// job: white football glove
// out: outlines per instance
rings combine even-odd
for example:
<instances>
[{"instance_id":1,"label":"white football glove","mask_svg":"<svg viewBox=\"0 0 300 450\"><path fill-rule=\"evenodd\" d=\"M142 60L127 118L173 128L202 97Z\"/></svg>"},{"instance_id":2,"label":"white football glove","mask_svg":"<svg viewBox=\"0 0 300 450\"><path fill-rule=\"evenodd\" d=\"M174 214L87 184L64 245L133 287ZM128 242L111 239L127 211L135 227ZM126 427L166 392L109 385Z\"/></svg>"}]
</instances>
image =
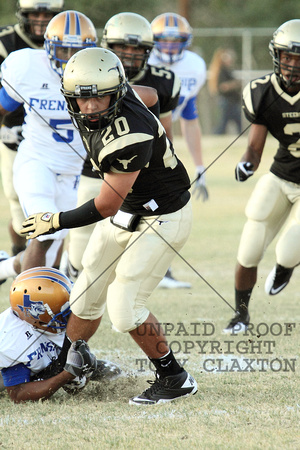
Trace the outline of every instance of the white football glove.
<instances>
[{"instance_id":1,"label":"white football glove","mask_svg":"<svg viewBox=\"0 0 300 450\"><path fill-rule=\"evenodd\" d=\"M35 238L41 235L45 235L54 233L60 229L59 217L59 213L52 214L54 213L46 212L48 213L40 213L32 215L26 218L22 224L23 228L18 232L22 235L26 235L26 239L30 239Z\"/></svg>"},{"instance_id":2,"label":"white football glove","mask_svg":"<svg viewBox=\"0 0 300 450\"><path fill-rule=\"evenodd\" d=\"M209 197L208 191L206 187L205 171L205 167L203 166L197 166L196 169L196 178L193 184L194 184L192 194L195 195L197 201L200 197L202 197L202 201L205 202Z\"/></svg>"},{"instance_id":3,"label":"white football glove","mask_svg":"<svg viewBox=\"0 0 300 450\"><path fill-rule=\"evenodd\" d=\"M2 125L0 129L0 137L1 141L5 144L14 144L19 145L23 138L21 132L22 134L22 126L15 126L11 128L10 128L6 126Z\"/></svg>"},{"instance_id":4,"label":"white football glove","mask_svg":"<svg viewBox=\"0 0 300 450\"><path fill-rule=\"evenodd\" d=\"M252 163L243 161L238 163L235 169L235 177L237 181L242 182L246 181L246 180L254 174L253 168L253 164Z\"/></svg>"},{"instance_id":5,"label":"white football glove","mask_svg":"<svg viewBox=\"0 0 300 450\"><path fill-rule=\"evenodd\" d=\"M64 385L63 388L67 393L71 395L75 395L79 393L86 385L88 381L88 379L84 376L80 377L77 377L72 380Z\"/></svg>"}]
</instances>

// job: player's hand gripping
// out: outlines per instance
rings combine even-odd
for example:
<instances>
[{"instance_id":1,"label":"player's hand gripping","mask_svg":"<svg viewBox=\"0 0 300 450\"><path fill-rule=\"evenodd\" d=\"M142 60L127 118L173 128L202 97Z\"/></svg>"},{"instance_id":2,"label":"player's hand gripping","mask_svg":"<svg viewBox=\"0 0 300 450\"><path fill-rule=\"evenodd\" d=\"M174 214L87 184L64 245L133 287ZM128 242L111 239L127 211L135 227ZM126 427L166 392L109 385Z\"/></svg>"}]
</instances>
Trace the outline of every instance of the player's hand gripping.
<instances>
[{"instance_id":1,"label":"player's hand gripping","mask_svg":"<svg viewBox=\"0 0 300 450\"><path fill-rule=\"evenodd\" d=\"M237 181L242 182L246 181L246 180L254 174L253 168L253 164L252 163L243 161L238 163L235 169L235 177Z\"/></svg>"},{"instance_id":2,"label":"player's hand gripping","mask_svg":"<svg viewBox=\"0 0 300 450\"><path fill-rule=\"evenodd\" d=\"M67 357L66 363L63 369L76 377L80 377L84 376L87 378L89 378L97 367L97 361L95 355L91 353L88 344L83 340L79 339L79 340L73 342L68 352Z\"/></svg>"},{"instance_id":3,"label":"player's hand gripping","mask_svg":"<svg viewBox=\"0 0 300 450\"><path fill-rule=\"evenodd\" d=\"M70 395L75 395L82 391L88 383L89 379L86 378L86 376L81 376L83 377L77 377L72 380L61 387Z\"/></svg>"},{"instance_id":4,"label":"player's hand gripping","mask_svg":"<svg viewBox=\"0 0 300 450\"><path fill-rule=\"evenodd\" d=\"M201 196L203 202L207 201L209 197L208 191L206 187L205 171L205 167L203 166L197 166L196 169L196 180L195 178L192 194L195 195L197 201Z\"/></svg>"},{"instance_id":5,"label":"player's hand gripping","mask_svg":"<svg viewBox=\"0 0 300 450\"><path fill-rule=\"evenodd\" d=\"M32 215L26 218L22 224L23 228L19 231L21 235L26 235L26 239L30 239L35 238L41 235L45 235L54 233L60 229L59 214L61 213L55 213L55 214L47 212L48 213L40 213Z\"/></svg>"}]
</instances>

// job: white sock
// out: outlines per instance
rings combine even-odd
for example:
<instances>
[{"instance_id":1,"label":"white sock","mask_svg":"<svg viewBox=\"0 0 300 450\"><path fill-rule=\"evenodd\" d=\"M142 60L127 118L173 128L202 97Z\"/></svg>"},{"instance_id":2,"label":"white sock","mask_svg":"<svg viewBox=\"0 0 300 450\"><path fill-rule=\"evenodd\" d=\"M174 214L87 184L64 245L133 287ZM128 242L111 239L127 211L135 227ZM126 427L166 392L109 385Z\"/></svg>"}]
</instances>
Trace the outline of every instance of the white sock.
<instances>
[{"instance_id":1,"label":"white sock","mask_svg":"<svg viewBox=\"0 0 300 450\"><path fill-rule=\"evenodd\" d=\"M0 280L4 280L10 277L14 277L18 275L15 270L13 266L16 256L14 256L0 262Z\"/></svg>"}]
</instances>

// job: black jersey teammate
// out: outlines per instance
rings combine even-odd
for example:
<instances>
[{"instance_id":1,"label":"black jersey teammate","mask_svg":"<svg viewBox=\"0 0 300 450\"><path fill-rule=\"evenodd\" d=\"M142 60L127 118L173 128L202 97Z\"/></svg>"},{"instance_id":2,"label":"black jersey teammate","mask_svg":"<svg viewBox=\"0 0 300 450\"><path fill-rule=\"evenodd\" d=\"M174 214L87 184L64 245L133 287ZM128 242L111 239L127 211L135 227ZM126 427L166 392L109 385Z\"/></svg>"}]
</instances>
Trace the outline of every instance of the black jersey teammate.
<instances>
[{"instance_id":1,"label":"black jersey teammate","mask_svg":"<svg viewBox=\"0 0 300 450\"><path fill-rule=\"evenodd\" d=\"M236 313L224 331L225 333L242 332L247 328L250 320L248 309L251 294L257 279L257 267L263 256L266 249L282 228L282 232L276 246L276 264L266 280L265 289L267 294L276 295L287 285L295 267L300 263L300 97L300 19L284 22L275 32L269 46L274 66L274 72L264 77L253 80L245 88L243 94L243 107L246 117L251 123L247 149L235 171L237 181L245 181L258 169L268 132L278 140L279 145L269 172L260 178L248 202L246 209L247 220L242 233L238 252L235 279L235 303Z\"/></svg>"},{"instance_id":2,"label":"black jersey teammate","mask_svg":"<svg viewBox=\"0 0 300 450\"><path fill-rule=\"evenodd\" d=\"M147 63L149 56L154 44L153 35L150 23L141 15L129 12L124 12L115 15L108 20L104 27L101 46L110 50L117 54L123 65L127 79L130 85L151 87L156 89L159 100L159 118L165 129L168 138L172 141L172 110L177 107L180 90L180 79L169 69L152 66ZM82 269L82 256L94 227L92 225L83 228L71 230L69 237L68 251L64 253L61 269L74 280ZM82 204L92 196L97 194L99 187L99 175L93 169L88 158L84 165L78 191L78 206ZM172 275L170 267L158 287L165 288L191 288L190 283L178 280Z\"/></svg>"}]
</instances>

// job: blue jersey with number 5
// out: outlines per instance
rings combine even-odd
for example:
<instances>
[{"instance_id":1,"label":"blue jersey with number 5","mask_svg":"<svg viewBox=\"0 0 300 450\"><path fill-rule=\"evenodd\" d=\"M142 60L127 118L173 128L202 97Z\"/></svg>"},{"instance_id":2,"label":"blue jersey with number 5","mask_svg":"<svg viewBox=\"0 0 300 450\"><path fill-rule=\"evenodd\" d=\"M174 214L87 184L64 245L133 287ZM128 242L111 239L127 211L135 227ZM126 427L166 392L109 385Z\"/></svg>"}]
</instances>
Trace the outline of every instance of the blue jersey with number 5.
<instances>
[{"instance_id":1,"label":"blue jersey with number 5","mask_svg":"<svg viewBox=\"0 0 300 450\"><path fill-rule=\"evenodd\" d=\"M67 109L65 100L60 91L61 85L60 77L52 70L45 50L23 49L11 53L5 60L1 66L3 87L0 92L0 104L9 111L16 109L22 103L25 110L25 116L22 133L24 138L19 147L18 151L24 153L33 158L47 162L47 166L56 173L67 174L76 174L80 173L86 155L79 134L71 122Z\"/></svg>"}]
</instances>

